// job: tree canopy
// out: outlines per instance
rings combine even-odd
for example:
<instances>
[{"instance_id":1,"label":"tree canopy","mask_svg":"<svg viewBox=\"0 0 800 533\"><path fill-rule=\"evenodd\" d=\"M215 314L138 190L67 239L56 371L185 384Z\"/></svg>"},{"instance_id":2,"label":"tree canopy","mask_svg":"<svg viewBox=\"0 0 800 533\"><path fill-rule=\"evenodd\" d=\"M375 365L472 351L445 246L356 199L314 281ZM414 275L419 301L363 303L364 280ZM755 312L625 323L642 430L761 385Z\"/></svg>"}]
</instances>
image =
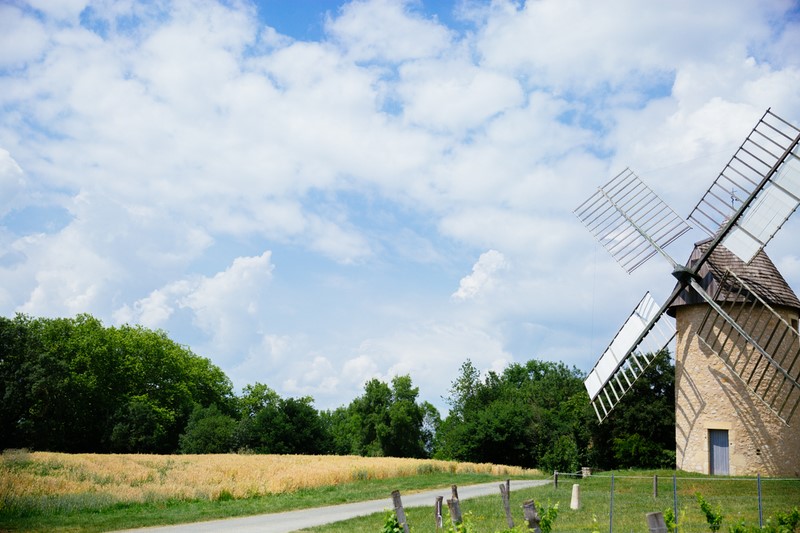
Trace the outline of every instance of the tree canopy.
<instances>
[{"instance_id":1,"label":"tree canopy","mask_svg":"<svg viewBox=\"0 0 800 533\"><path fill-rule=\"evenodd\" d=\"M230 412L236 404L230 380L218 367L168 338L165 333L137 326L105 327L96 319L88 315L80 315L72 319L32 318L18 314L14 319L0 318L0 417L4 430L0 439L0 446L76 452L141 452L168 453L176 450L179 438L196 404L206 406L216 403L223 411Z\"/></svg>"},{"instance_id":2,"label":"tree canopy","mask_svg":"<svg viewBox=\"0 0 800 533\"><path fill-rule=\"evenodd\" d=\"M661 353L606 420L599 424L585 392L582 373L559 362L532 360L484 375L467 359L452 381L447 400L450 409L443 421L435 406L421 399L410 375L396 376L388 383L373 378L365 383L362 395L335 410L317 411L312 397L284 398L264 383L248 384L237 397L228 378L217 366L168 338L167 333L136 326L105 327L90 314L69 318L34 318L19 314L12 319L0 318L0 447L72 452L175 453L223 453L240 451L286 454L351 454L372 456L427 457L536 467L545 470L574 471L584 464L601 468L674 467L675 454L674 413L674 371L668 353Z\"/></svg>"}]
</instances>

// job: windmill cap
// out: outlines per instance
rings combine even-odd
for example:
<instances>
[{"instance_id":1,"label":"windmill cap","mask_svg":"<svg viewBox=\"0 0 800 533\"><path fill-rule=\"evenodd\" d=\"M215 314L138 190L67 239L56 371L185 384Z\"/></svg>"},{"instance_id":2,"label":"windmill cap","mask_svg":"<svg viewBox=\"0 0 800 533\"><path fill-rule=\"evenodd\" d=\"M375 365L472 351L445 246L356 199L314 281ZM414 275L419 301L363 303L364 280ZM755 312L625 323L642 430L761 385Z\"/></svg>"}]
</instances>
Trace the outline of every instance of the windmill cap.
<instances>
[{"instance_id":1,"label":"windmill cap","mask_svg":"<svg viewBox=\"0 0 800 533\"><path fill-rule=\"evenodd\" d=\"M759 296L770 305L788 307L800 311L800 301L763 249L759 251L749 263L745 263L726 248L720 244L714 250L707 261L698 269L699 282L708 294L716 295L719 283L728 268L746 283ZM693 289L686 287L667 310L670 316L674 317L678 306L706 303ZM692 268L706 251L713 239L709 238L697 243L687 263L687 267Z\"/></svg>"}]
</instances>

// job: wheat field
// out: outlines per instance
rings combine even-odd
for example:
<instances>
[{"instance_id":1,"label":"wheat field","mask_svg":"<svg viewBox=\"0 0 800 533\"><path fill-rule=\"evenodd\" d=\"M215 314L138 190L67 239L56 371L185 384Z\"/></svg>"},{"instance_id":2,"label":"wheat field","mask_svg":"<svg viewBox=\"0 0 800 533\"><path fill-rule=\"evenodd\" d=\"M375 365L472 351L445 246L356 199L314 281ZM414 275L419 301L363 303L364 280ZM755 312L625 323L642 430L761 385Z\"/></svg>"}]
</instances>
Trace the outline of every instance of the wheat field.
<instances>
[{"instance_id":1,"label":"wheat field","mask_svg":"<svg viewBox=\"0 0 800 533\"><path fill-rule=\"evenodd\" d=\"M245 498L341 484L358 480L395 478L435 472L464 473L483 473L501 476L515 476L533 473L520 468L495 465L431 460L345 456L243 455L235 454L197 455L72 454L8 450L3 453L0 468L0 510L6 505L26 500L85 496L110 502L149 502L167 499L189 500L198 499L216 500Z\"/></svg>"}]
</instances>

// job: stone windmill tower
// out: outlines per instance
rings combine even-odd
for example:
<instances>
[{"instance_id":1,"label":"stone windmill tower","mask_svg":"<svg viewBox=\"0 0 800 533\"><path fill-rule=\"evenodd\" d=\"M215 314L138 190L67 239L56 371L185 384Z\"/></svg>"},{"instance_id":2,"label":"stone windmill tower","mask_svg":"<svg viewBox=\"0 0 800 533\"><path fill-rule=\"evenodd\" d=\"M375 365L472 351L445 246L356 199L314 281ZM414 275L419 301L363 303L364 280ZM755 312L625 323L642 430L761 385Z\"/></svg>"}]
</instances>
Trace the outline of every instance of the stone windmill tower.
<instances>
[{"instance_id":1,"label":"stone windmill tower","mask_svg":"<svg viewBox=\"0 0 800 533\"><path fill-rule=\"evenodd\" d=\"M797 324L800 302L762 249L800 204L800 130L768 110L688 217L710 237L696 246L687 265L677 264L663 249L690 230L689 224L671 210L629 168L619 174L574 211L598 240L629 273L659 252L671 265L678 284L660 307L648 292L624 324L584 381L597 416L602 422L653 360L677 335L676 364L676 425L678 469L719 474L762 474L800 475L800 335Z\"/></svg>"},{"instance_id":2,"label":"stone windmill tower","mask_svg":"<svg viewBox=\"0 0 800 533\"><path fill-rule=\"evenodd\" d=\"M666 312L676 319L677 337L675 359L676 421L676 461L678 469L703 473L730 475L787 475L800 477L800 423L788 424L800 401L800 392L782 372L770 372L771 366L737 331L718 318L701 296L690 288L682 291ZM780 367L795 372L800 363L800 344L791 330L797 331L800 314L800 301L762 249L748 265L722 246L716 248L698 272L700 286L714 298L759 345L766 347ZM697 244L689 260L689 267L703 255L710 243L710 239Z\"/></svg>"}]
</instances>

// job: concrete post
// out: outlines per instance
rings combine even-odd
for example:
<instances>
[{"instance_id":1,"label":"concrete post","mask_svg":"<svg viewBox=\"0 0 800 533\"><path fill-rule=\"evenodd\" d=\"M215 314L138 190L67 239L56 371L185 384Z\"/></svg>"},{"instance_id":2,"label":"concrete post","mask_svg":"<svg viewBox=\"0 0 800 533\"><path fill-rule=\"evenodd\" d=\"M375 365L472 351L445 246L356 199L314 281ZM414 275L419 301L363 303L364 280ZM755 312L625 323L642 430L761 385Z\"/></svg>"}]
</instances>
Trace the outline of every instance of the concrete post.
<instances>
[{"instance_id":1,"label":"concrete post","mask_svg":"<svg viewBox=\"0 0 800 533\"><path fill-rule=\"evenodd\" d=\"M572 489L572 494L570 508L574 510L580 509L580 484L573 484Z\"/></svg>"}]
</instances>

